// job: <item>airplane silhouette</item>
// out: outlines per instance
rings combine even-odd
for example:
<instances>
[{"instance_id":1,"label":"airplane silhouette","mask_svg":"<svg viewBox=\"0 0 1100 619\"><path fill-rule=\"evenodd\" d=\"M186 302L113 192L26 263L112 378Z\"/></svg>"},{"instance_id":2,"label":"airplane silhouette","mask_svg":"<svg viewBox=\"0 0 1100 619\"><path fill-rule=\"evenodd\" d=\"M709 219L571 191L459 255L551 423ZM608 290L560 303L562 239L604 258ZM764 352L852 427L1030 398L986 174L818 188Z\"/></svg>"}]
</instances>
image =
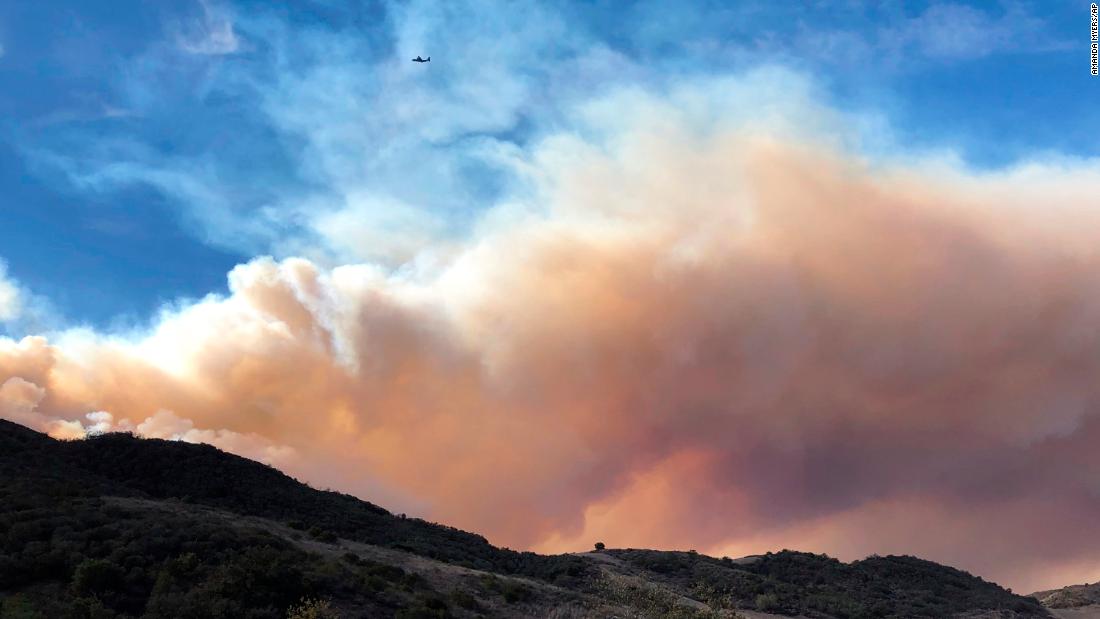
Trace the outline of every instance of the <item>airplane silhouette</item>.
<instances>
[{"instance_id":1,"label":"airplane silhouette","mask_svg":"<svg viewBox=\"0 0 1100 619\"><path fill-rule=\"evenodd\" d=\"M426 62L430 62L430 56L426 59L422 58L418 55L416 58L412 59L413 62L417 62L421 63Z\"/></svg>"}]
</instances>

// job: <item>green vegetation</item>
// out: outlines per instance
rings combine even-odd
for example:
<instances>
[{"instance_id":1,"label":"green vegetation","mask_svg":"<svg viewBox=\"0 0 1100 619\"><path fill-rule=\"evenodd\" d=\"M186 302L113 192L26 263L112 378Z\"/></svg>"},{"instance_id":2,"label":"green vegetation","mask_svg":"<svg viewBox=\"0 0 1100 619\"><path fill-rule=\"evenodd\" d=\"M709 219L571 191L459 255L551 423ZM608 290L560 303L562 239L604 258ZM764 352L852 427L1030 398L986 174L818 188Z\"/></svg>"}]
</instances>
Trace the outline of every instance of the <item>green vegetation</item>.
<instances>
[{"instance_id":1,"label":"green vegetation","mask_svg":"<svg viewBox=\"0 0 1100 619\"><path fill-rule=\"evenodd\" d=\"M68 465L103 478L112 493L120 489L130 495L161 499L173 499L276 520L304 530L310 537L329 544L340 538L394 548L471 568L537 578L567 587L582 584L590 568L587 561L574 556L545 556L494 547L478 535L415 518L398 517L377 506L348 495L311 488L268 466L222 452L211 446L133 437L127 434L114 433L79 441L57 443L54 450Z\"/></svg>"},{"instance_id":2,"label":"green vegetation","mask_svg":"<svg viewBox=\"0 0 1100 619\"><path fill-rule=\"evenodd\" d=\"M0 581L3 585L4 605L0 616L53 617L111 617L190 618L221 617L280 618L297 611L299 617L335 617L336 609L325 598L339 599L345 608L373 609L391 616L413 594L420 594L423 585L398 568L361 561L354 565L306 552L264 529L227 523L220 518L134 505L101 498L75 498L59 502L49 495L22 495L15 510L6 499L0 517Z\"/></svg>"},{"instance_id":3,"label":"green vegetation","mask_svg":"<svg viewBox=\"0 0 1100 619\"><path fill-rule=\"evenodd\" d=\"M1009 616L1046 617L1047 613L1036 599L1014 595L998 586L959 570L908 556L873 557L847 564L823 555L786 551L764 555L751 562L739 565L727 559L717 559L691 552L683 553L641 550L609 551L634 566L653 573L654 579L691 593L693 598L705 601L714 608L749 609L779 614L845 618L940 617L966 613L977 609L1006 612Z\"/></svg>"},{"instance_id":4,"label":"green vegetation","mask_svg":"<svg viewBox=\"0 0 1100 619\"><path fill-rule=\"evenodd\" d=\"M309 488L272 468L204 446L112 434L81 441L59 442L6 421L0 425L0 617L238 617L333 616L342 609L354 609L352 616L395 616L398 611L451 617L448 595L433 590L417 575L396 566L364 560L351 552L329 558L301 549L293 540L230 514L263 518L305 533L300 537L331 545L342 537L506 575L515 574L581 588L591 567L584 559L570 556L554 557L494 548L481 536L411 518L402 518L351 496ZM501 580L501 596L514 602L528 599L531 593L509 580ZM455 606L476 609L478 601L459 596Z\"/></svg>"},{"instance_id":5,"label":"green vegetation","mask_svg":"<svg viewBox=\"0 0 1100 619\"><path fill-rule=\"evenodd\" d=\"M599 589L602 597L630 608L636 609L643 617L660 617L664 619L717 619L720 615L712 608L698 608L688 604L687 599L676 594L672 590L631 579L608 575L599 581Z\"/></svg>"},{"instance_id":6,"label":"green vegetation","mask_svg":"<svg viewBox=\"0 0 1100 619\"><path fill-rule=\"evenodd\" d=\"M731 617L738 608L817 618L943 617L992 611L1006 617L1048 616L1036 599L1021 597L963 572L911 557L874 557L848 564L824 556L784 551L746 562L686 552L605 549L597 542L602 561L576 556L547 556L496 548L480 536L387 511L347 495L310 488L271 468L206 446L114 435L63 443L0 420L0 618L47 619L181 618L326 619L361 617L440 618L509 617Z\"/></svg>"},{"instance_id":7,"label":"green vegetation","mask_svg":"<svg viewBox=\"0 0 1100 619\"><path fill-rule=\"evenodd\" d=\"M287 619L339 619L339 614L328 600L309 599L305 599L298 605L292 606L287 613Z\"/></svg>"}]
</instances>

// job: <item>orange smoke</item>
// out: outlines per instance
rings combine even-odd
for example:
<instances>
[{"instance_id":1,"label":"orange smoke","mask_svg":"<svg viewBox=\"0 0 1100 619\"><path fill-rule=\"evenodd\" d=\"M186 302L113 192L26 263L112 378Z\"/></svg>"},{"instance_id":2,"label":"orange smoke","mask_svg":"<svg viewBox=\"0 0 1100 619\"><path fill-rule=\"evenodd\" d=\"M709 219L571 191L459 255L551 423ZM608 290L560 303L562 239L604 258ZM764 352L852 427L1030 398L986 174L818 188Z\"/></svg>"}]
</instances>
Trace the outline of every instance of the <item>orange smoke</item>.
<instances>
[{"instance_id":1,"label":"orange smoke","mask_svg":"<svg viewBox=\"0 0 1100 619\"><path fill-rule=\"evenodd\" d=\"M364 264L325 269L303 259L257 258L230 273L230 293L167 314L152 333L124 338L72 331L54 339L0 340L0 415L64 437L113 427L207 443L280 465L306 480L486 534L497 544L553 550L587 548L597 537L612 546L689 547L723 554L789 547L854 557L873 552L904 552L944 560L1021 589L1057 584L1042 576L1059 565L1086 571L1100 547L1094 528L1100 513L1100 414L1100 257L1094 249L1100 172L1084 164L1038 165L982 175L942 163L868 164L831 149L730 130L702 138L666 127L628 134L612 149L601 151L562 141L545 160L539 204L496 220L430 270L391 273Z\"/></svg>"}]
</instances>

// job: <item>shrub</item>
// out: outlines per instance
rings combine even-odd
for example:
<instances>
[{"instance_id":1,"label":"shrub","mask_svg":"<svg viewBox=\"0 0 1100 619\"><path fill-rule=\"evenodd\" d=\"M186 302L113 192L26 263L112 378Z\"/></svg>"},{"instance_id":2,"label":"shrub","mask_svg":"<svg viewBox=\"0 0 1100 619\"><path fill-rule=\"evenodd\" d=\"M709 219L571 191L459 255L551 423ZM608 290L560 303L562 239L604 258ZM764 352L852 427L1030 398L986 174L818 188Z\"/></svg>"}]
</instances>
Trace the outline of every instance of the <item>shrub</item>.
<instances>
[{"instance_id":1,"label":"shrub","mask_svg":"<svg viewBox=\"0 0 1100 619\"><path fill-rule=\"evenodd\" d=\"M480 608L480 605L475 597L468 592L455 589L450 595L452 602L458 607L469 610L476 610Z\"/></svg>"},{"instance_id":2,"label":"shrub","mask_svg":"<svg viewBox=\"0 0 1100 619\"><path fill-rule=\"evenodd\" d=\"M423 606L429 609L436 610L446 610L448 607L446 600L437 594L429 594L424 596L422 603Z\"/></svg>"},{"instance_id":3,"label":"shrub","mask_svg":"<svg viewBox=\"0 0 1100 619\"><path fill-rule=\"evenodd\" d=\"M35 608L34 604L23 596L18 594L0 599L0 617L15 619L47 619L46 615Z\"/></svg>"},{"instance_id":4,"label":"shrub","mask_svg":"<svg viewBox=\"0 0 1100 619\"><path fill-rule=\"evenodd\" d=\"M72 581L72 585L75 592L82 595L100 595L109 591L115 591L122 586L124 579L124 572L122 568L108 561L97 559L89 559L80 564L75 570Z\"/></svg>"},{"instance_id":5,"label":"shrub","mask_svg":"<svg viewBox=\"0 0 1100 619\"><path fill-rule=\"evenodd\" d=\"M391 585L386 580L376 575L372 574L366 578L365 583L368 589L378 592L388 589Z\"/></svg>"},{"instance_id":6,"label":"shrub","mask_svg":"<svg viewBox=\"0 0 1100 619\"><path fill-rule=\"evenodd\" d=\"M503 580L501 583L501 592L506 602L511 603L523 602L533 598L533 591L526 585L522 583L510 580Z\"/></svg>"},{"instance_id":7,"label":"shrub","mask_svg":"<svg viewBox=\"0 0 1100 619\"><path fill-rule=\"evenodd\" d=\"M308 531L309 535L315 539L324 543L334 543L338 540L338 536L334 532L315 526Z\"/></svg>"},{"instance_id":8,"label":"shrub","mask_svg":"<svg viewBox=\"0 0 1100 619\"><path fill-rule=\"evenodd\" d=\"M449 615L443 610L431 609L421 606L400 610L394 615L395 619L446 619Z\"/></svg>"},{"instance_id":9,"label":"shrub","mask_svg":"<svg viewBox=\"0 0 1100 619\"><path fill-rule=\"evenodd\" d=\"M328 600L312 599L304 599L298 604L288 609L287 614L287 619L339 619L340 615L332 606Z\"/></svg>"},{"instance_id":10,"label":"shrub","mask_svg":"<svg viewBox=\"0 0 1100 619\"><path fill-rule=\"evenodd\" d=\"M776 610L779 606L779 599L777 595L773 593L765 593L756 596L755 603L756 610L765 611Z\"/></svg>"}]
</instances>

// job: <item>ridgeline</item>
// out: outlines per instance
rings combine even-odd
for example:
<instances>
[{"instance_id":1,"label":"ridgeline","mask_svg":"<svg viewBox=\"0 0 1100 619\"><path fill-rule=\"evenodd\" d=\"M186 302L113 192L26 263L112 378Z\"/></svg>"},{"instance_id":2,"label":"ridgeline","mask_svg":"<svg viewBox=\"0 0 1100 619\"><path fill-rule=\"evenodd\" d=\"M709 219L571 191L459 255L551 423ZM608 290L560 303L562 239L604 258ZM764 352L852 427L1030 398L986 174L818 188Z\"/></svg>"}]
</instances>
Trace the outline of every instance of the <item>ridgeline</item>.
<instances>
[{"instance_id":1,"label":"ridgeline","mask_svg":"<svg viewBox=\"0 0 1100 619\"><path fill-rule=\"evenodd\" d=\"M655 617L691 618L800 616L809 618L962 617L1050 617L1036 598L1020 596L965 572L912 557L891 556L846 563L821 555L786 551L742 559L714 558L695 553L628 549L550 556L495 547L480 535L398 514L348 495L310 488L273 468L208 446L113 434L62 442L0 419L0 617L29 619L142 617L171 619L242 618L290 618Z\"/></svg>"}]
</instances>

